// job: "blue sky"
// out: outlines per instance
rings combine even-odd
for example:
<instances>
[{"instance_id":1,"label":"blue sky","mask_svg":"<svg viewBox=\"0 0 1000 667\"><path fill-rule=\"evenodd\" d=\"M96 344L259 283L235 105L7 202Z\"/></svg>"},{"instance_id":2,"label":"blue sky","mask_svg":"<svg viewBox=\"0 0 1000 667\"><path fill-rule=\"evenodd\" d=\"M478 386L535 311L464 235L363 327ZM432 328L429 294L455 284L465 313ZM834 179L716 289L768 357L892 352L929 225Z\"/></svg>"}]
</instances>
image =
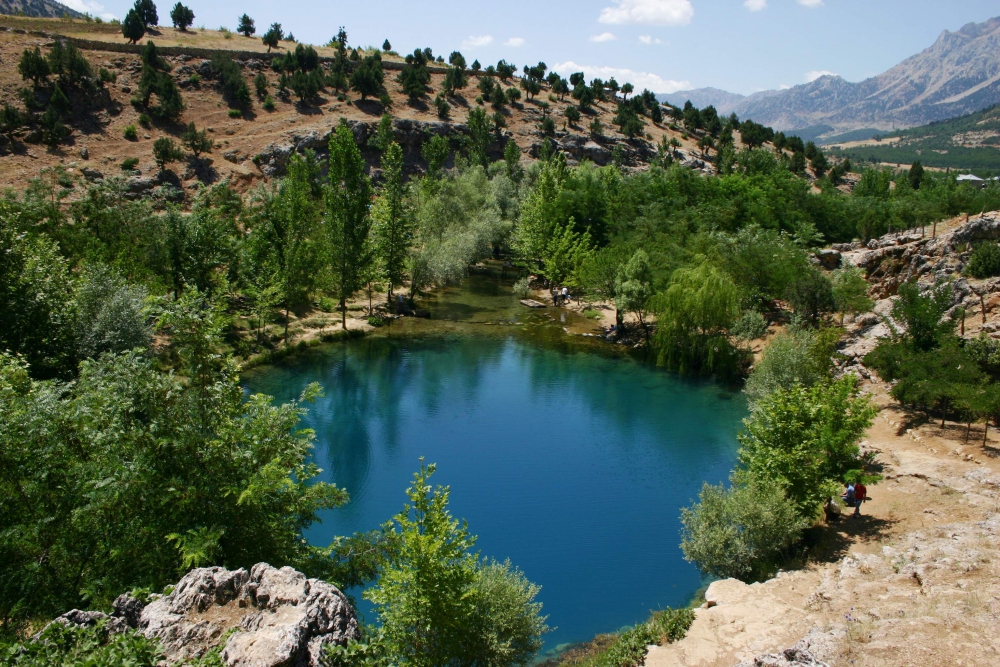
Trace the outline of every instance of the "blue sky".
<instances>
[{"instance_id":1,"label":"blue sky","mask_svg":"<svg viewBox=\"0 0 1000 667\"><path fill-rule=\"evenodd\" d=\"M460 49L470 62L477 57L484 65L504 58L518 65L543 61L565 73L582 70L590 76L612 77L660 92L710 86L744 94L803 83L820 73L836 73L854 82L872 76L931 45L943 30L956 30L968 22L981 22L1000 14L997 0L503 0L499 2L436 0L432 2L297 0L186 0L196 15L195 26L235 28L236 17L245 11L255 19L259 31L276 21L302 41L324 44L344 24L353 45L381 45L386 37L399 52L430 46L438 54ZM62 0L68 6L95 14L123 17L132 3L127 0ZM161 23L169 23L168 13L175 0L157 2Z\"/></svg>"}]
</instances>

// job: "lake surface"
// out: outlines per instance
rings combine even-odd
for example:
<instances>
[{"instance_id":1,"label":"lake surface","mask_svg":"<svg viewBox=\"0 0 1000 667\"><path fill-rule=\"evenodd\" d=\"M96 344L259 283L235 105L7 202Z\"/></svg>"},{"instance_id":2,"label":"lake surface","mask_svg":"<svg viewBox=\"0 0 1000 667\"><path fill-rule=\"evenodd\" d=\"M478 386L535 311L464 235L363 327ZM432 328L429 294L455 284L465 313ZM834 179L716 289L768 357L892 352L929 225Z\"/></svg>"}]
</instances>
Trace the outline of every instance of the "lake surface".
<instances>
[{"instance_id":1,"label":"lake surface","mask_svg":"<svg viewBox=\"0 0 1000 667\"><path fill-rule=\"evenodd\" d=\"M510 560L543 589L539 597L553 632L546 637L546 650L645 620L651 610L686 604L703 584L697 569L683 560L679 547L679 509L694 500L703 482L724 482L735 462L736 434L747 409L741 397L715 385L685 381L626 356L602 354L562 332L556 314L521 314L502 285L494 292L481 283L439 298L435 317L454 326L409 323L379 335L313 350L280 365L250 372L245 383L251 391L267 393L282 401L295 398L309 382L320 382L326 394L311 406L304 424L316 430L316 460L324 470L323 478L349 490L352 502L329 513L307 534L311 542L324 545L335 535L374 529L401 510L408 486L422 456L439 467L431 482L451 485L451 512L467 520L482 556ZM481 305L492 298L501 309Z\"/></svg>"}]
</instances>

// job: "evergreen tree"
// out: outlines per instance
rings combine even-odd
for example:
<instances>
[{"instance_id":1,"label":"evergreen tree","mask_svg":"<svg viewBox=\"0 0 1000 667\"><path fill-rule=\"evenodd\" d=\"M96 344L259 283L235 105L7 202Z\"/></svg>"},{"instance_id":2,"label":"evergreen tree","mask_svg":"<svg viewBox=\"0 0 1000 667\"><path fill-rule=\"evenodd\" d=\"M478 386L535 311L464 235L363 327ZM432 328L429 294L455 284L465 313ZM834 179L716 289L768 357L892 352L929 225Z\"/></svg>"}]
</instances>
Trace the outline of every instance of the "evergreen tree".
<instances>
[{"instance_id":1,"label":"evergreen tree","mask_svg":"<svg viewBox=\"0 0 1000 667\"><path fill-rule=\"evenodd\" d=\"M156 6L153 0L136 0L134 8L146 29L157 26L159 22Z\"/></svg>"},{"instance_id":2,"label":"evergreen tree","mask_svg":"<svg viewBox=\"0 0 1000 667\"><path fill-rule=\"evenodd\" d=\"M263 36L262 41L268 48L268 52L269 54L272 48L276 48L284 36L281 24L277 23L273 23Z\"/></svg>"},{"instance_id":3,"label":"evergreen tree","mask_svg":"<svg viewBox=\"0 0 1000 667\"><path fill-rule=\"evenodd\" d=\"M921 160L916 160L912 165L909 171L908 177L911 185L914 190L918 190L924 178L924 169L920 161Z\"/></svg>"},{"instance_id":4,"label":"evergreen tree","mask_svg":"<svg viewBox=\"0 0 1000 667\"><path fill-rule=\"evenodd\" d=\"M122 23L122 33L125 38L129 40L131 44L136 44L139 40L143 38L146 32L146 27L139 13L133 8L128 11Z\"/></svg>"},{"instance_id":5,"label":"evergreen tree","mask_svg":"<svg viewBox=\"0 0 1000 667\"><path fill-rule=\"evenodd\" d=\"M470 131L468 147L468 151L470 162L484 166L488 164L487 150L489 146L494 125L487 115L485 110L477 107L469 112L467 123Z\"/></svg>"},{"instance_id":6,"label":"evergreen tree","mask_svg":"<svg viewBox=\"0 0 1000 667\"><path fill-rule=\"evenodd\" d=\"M167 164L177 161L183 158L183 154L172 139L168 137L161 137L154 142L153 149L153 155L156 163L161 172L165 169Z\"/></svg>"},{"instance_id":7,"label":"evergreen tree","mask_svg":"<svg viewBox=\"0 0 1000 667\"><path fill-rule=\"evenodd\" d=\"M379 97L384 89L384 75L381 57L377 54L365 57L352 74L350 78L351 88L361 96L362 102L368 97Z\"/></svg>"},{"instance_id":8,"label":"evergreen tree","mask_svg":"<svg viewBox=\"0 0 1000 667\"><path fill-rule=\"evenodd\" d=\"M237 32L244 35L246 37L250 37L256 33L255 21L245 13L238 19Z\"/></svg>"},{"instance_id":9,"label":"evergreen tree","mask_svg":"<svg viewBox=\"0 0 1000 667\"><path fill-rule=\"evenodd\" d=\"M347 300L363 286L363 276L372 259L369 241L371 218L369 211L372 189L371 183L365 172L365 162L348 126L342 121L330 139L329 178L326 211L331 266L335 291L337 295L342 316L342 327L346 330L346 316Z\"/></svg>"},{"instance_id":10,"label":"evergreen tree","mask_svg":"<svg viewBox=\"0 0 1000 667\"><path fill-rule=\"evenodd\" d=\"M36 89L42 81L46 80L51 73L48 62L41 53L39 47L35 46L34 50L29 49L25 49L22 53L18 67L18 71L24 81L31 80Z\"/></svg>"},{"instance_id":11,"label":"evergreen tree","mask_svg":"<svg viewBox=\"0 0 1000 667\"><path fill-rule=\"evenodd\" d=\"M170 13L170 17L174 27L182 31L186 31L194 23L195 15L191 9L178 2L173 8Z\"/></svg>"},{"instance_id":12,"label":"evergreen tree","mask_svg":"<svg viewBox=\"0 0 1000 667\"><path fill-rule=\"evenodd\" d=\"M183 143L193 152L196 158L203 152L211 152L214 143L208 135L207 130L198 131L193 120L187 127L182 136Z\"/></svg>"},{"instance_id":13,"label":"evergreen tree","mask_svg":"<svg viewBox=\"0 0 1000 667\"><path fill-rule=\"evenodd\" d=\"M387 38L382 45L382 50L386 52L392 51L392 47L390 42Z\"/></svg>"}]
</instances>

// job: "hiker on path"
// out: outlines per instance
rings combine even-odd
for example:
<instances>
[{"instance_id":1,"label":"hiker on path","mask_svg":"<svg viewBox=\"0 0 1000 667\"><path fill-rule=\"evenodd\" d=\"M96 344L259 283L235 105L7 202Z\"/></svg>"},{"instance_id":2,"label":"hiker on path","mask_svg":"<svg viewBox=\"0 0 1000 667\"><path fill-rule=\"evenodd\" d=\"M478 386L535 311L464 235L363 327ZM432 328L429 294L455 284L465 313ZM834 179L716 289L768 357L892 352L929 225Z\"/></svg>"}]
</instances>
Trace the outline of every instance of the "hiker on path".
<instances>
[{"instance_id":1,"label":"hiker on path","mask_svg":"<svg viewBox=\"0 0 1000 667\"><path fill-rule=\"evenodd\" d=\"M860 516L860 509L862 505L867 499L867 490L865 485L860 481L855 484L855 502L856 500L854 516Z\"/></svg>"},{"instance_id":2,"label":"hiker on path","mask_svg":"<svg viewBox=\"0 0 1000 667\"><path fill-rule=\"evenodd\" d=\"M858 517L859 513L857 506L856 497L856 490L853 484L848 482L846 485L846 490L842 497L845 501L847 506L856 508L853 516Z\"/></svg>"}]
</instances>

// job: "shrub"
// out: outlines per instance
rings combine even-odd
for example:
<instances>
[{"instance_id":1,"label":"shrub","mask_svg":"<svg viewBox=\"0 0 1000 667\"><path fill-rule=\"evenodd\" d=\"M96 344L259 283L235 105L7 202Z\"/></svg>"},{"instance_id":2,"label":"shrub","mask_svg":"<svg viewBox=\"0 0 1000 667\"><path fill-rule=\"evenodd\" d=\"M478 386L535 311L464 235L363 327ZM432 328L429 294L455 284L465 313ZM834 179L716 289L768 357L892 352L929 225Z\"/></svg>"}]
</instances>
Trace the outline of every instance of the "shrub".
<instances>
[{"instance_id":1,"label":"shrub","mask_svg":"<svg viewBox=\"0 0 1000 667\"><path fill-rule=\"evenodd\" d=\"M117 74L111 72L107 69L103 67L99 69L99 78L102 83L113 83L117 81Z\"/></svg>"},{"instance_id":2,"label":"shrub","mask_svg":"<svg viewBox=\"0 0 1000 667\"><path fill-rule=\"evenodd\" d=\"M172 139L168 137L161 137L154 142L153 149L153 156L160 170L163 170L167 164L182 159L183 154Z\"/></svg>"},{"instance_id":3,"label":"shrub","mask_svg":"<svg viewBox=\"0 0 1000 667\"><path fill-rule=\"evenodd\" d=\"M627 629L614 637L611 644L597 654L586 659L581 663L587 667L636 667L644 662L647 652L647 647L652 644L660 645L677 641L684 637L695 617L694 611L690 609L668 609L653 613L648 621Z\"/></svg>"},{"instance_id":4,"label":"shrub","mask_svg":"<svg viewBox=\"0 0 1000 667\"><path fill-rule=\"evenodd\" d=\"M775 337L767 347L748 378L744 392L753 407L776 390L790 388L796 384L809 387L829 375L831 359L840 329L826 329L819 332L807 330L793 330Z\"/></svg>"},{"instance_id":5,"label":"shrub","mask_svg":"<svg viewBox=\"0 0 1000 667\"><path fill-rule=\"evenodd\" d=\"M130 157L132 158L127 158L120 164L120 168L124 171L128 172L131 171L135 171L137 168L139 163L139 159L134 157Z\"/></svg>"},{"instance_id":6,"label":"shrub","mask_svg":"<svg viewBox=\"0 0 1000 667\"><path fill-rule=\"evenodd\" d=\"M265 98L262 104L263 108L267 111L274 111L276 105L272 97L268 94Z\"/></svg>"},{"instance_id":7,"label":"shrub","mask_svg":"<svg viewBox=\"0 0 1000 667\"><path fill-rule=\"evenodd\" d=\"M723 486L704 485L694 506L682 510L681 520L683 525L681 546L685 559L696 564L703 572L719 578L733 577L748 582L766 579L774 573L782 553L799 539L808 522L800 517L777 485L752 480L746 484L738 484L728 489Z\"/></svg>"},{"instance_id":8,"label":"shrub","mask_svg":"<svg viewBox=\"0 0 1000 667\"><path fill-rule=\"evenodd\" d=\"M766 334L768 329L768 322L766 318L757 311L749 310L743 313L739 320L734 324L730 330L731 334L742 340L747 341L763 338Z\"/></svg>"},{"instance_id":9,"label":"shrub","mask_svg":"<svg viewBox=\"0 0 1000 667\"><path fill-rule=\"evenodd\" d=\"M39 639L10 647L3 658L3 666L8 667L48 667L55 665L70 667L127 665L131 667L154 667L163 660L162 652L156 643L135 632L111 633L101 623L96 627L76 627L53 623L44 631Z\"/></svg>"},{"instance_id":10,"label":"shrub","mask_svg":"<svg viewBox=\"0 0 1000 667\"><path fill-rule=\"evenodd\" d=\"M232 119L238 119L242 117L242 111L239 109L228 109L228 117Z\"/></svg>"},{"instance_id":11,"label":"shrub","mask_svg":"<svg viewBox=\"0 0 1000 667\"><path fill-rule=\"evenodd\" d=\"M986 242L975 246L970 256L965 269L965 273L973 278L982 279L995 276L1000 275L1000 245L995 242Z\"/></svg>"},{"instance_id":12,"label":"shrub","mask_svg":"<svg viewBox=\"0 0 1000 667\"><path fill-rule=\"evenodd\" d=\"M527 298L531 293L529 278L525 277L515 282L513 289L515 295L521 298Z\"/></svg>"},{"instance_id":13,"label":"shrub","mask_svg":"<svg viewBox=\"0 0 1000 667\"><path fill-rule=\"evenodd\" d=\"M123 135L126 140L132 141L136 141L138 138L138 134L136 126L133 124L129 124L124 128Z\"/></svg>"},{"instance_id":14,"label":"shrub","mask_svg":"<svg viewBox=\"0 0 1000 667\"><path fill-rule=\"evenodd\" d=\"M120 353L137 348L148 348L152 340L152 330L143 307L148 294L144 288L129 284L117 274L99 264L85 270L76 288L78 353L83 358L96 358L104 352Z\"/></svg>"},{"instance_id":15,"label":"shrub","mask_svg":"<svg viewBox=\"0 0 1000 667\"><path fill-rule=\"evenodd\" d=\"M193 72L190 76L188 80L190 84L194 85L198 85L201 81L201 77L197 72Z\"/></svg>"},{"instance_id":16,"label":"shrub","mask_svg":"<svg viewBox=\"0 0 1000 667\"><path fill-rule=\"evenodd\" d=\"M139 117L138 121L141 126L147 129L151 128L152 123L149 115L145 113L141 113Z\"/></svg>"}]
</instances>

